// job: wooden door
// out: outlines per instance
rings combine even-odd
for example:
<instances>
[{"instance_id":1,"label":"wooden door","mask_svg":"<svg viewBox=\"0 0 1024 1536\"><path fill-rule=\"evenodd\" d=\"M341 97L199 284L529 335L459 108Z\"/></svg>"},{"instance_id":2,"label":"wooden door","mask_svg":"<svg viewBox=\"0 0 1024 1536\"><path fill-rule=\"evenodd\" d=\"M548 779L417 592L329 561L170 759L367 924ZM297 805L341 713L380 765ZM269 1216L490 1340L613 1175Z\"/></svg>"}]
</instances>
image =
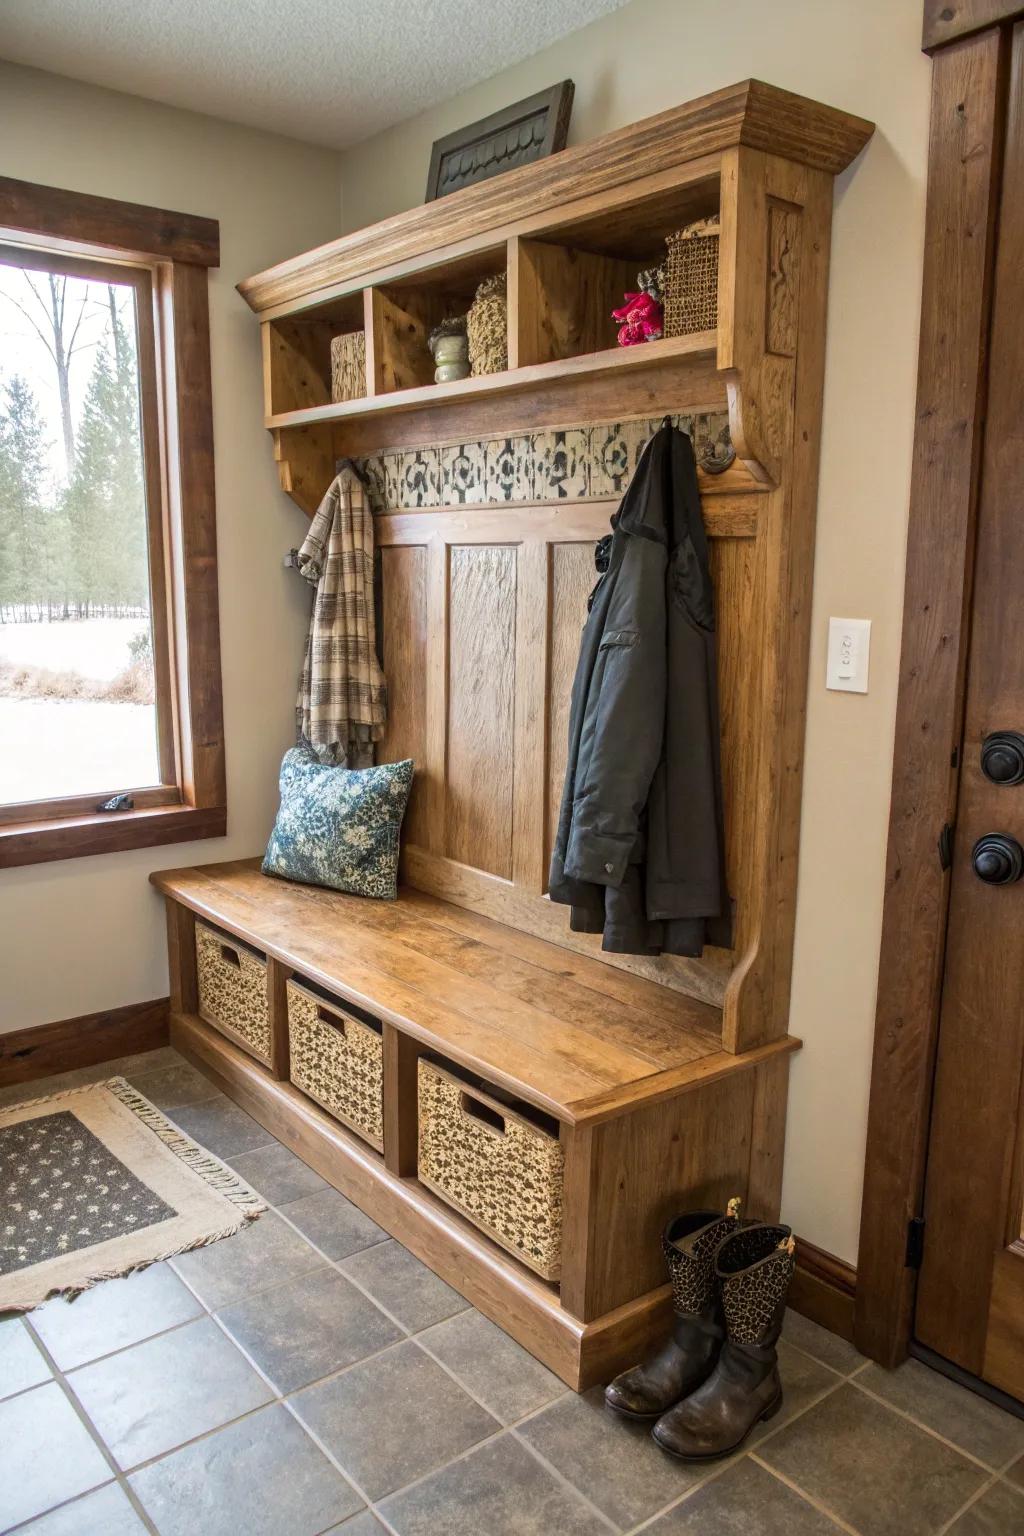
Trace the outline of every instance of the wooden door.
<instances>
[{"instance_id":1,"label":"wooden door","mask_svg":"<svg viewBox=\"0 0 1024 1536\"><path fill-rule=\"evenodd\" d=\"M959 796L953 840L950 898L932 1120L925 1188L924 1252L916 1305L915 1334L922 1344L1024 1401L1024 878L1024 760L1018 783L1016 752L1024 749L1024 407L1020 397L1024 372L1024 22L1014 29L992 310L987 410L979 498Z\"/></svg>"}]
</instances>

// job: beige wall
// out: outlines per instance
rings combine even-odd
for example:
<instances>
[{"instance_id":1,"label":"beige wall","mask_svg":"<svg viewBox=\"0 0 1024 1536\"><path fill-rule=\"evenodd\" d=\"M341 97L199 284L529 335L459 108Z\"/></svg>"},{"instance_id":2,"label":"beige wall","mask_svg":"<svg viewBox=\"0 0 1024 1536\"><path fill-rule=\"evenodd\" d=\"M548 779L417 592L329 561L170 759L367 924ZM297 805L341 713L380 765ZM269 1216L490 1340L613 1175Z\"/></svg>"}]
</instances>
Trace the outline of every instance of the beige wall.
<instances>
[{"instance_id":1,"label":"beige wall","mask_svg":"<svg viewBox=\"0 0 1024 1536\"><path fill-rule=\"evenodd\" d=\"M351 229L422 200L432 139L567 75L577 83L571 141L587 138L751 75L874 119L877 133L856 165L837 181L822 454L798 912L791 1027L806 1042L793 1067L784 1197L785 1216L805 1238L849 1261L856 1256L866 1119L901 611L921 272L930 66L919 50L921 0L637 0L486 84L347 153L343 163L344 225ZM870 693L863 697L825 692L823 675L829 614L873 620Z\"/></svg>"},{"instance_id":2,"label":"beige wall","mask_svg":"<svg viewBox=\"0 0 1024 1536\"><path fill-rule=\"evenodd\" d=\"M0 174L203 215L220 220L222 263L210 283L220 589L229 807L228 839L43 865L0 873L0 1031L18 1028L160 996L167 991L162 904L145 877L154 868L251 854L264 843L274 815L277 763L294 734L293 699L307 606L295 574L282 569L282 555L301 535L306 519L280 490L262 417L260 349L257 322L233 287L240 278L338 233L338 158L333 153L0 62Z\"/></svg>"}]
</instances>

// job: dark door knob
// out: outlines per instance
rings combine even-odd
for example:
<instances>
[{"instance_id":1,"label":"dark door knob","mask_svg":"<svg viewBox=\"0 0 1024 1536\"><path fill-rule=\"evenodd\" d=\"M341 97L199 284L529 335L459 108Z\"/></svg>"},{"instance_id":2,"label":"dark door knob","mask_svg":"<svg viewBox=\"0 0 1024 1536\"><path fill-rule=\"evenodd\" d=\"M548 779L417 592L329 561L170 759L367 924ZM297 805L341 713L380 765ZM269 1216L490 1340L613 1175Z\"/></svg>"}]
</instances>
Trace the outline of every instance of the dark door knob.
<instances>
[{"instance_id":1,"label":"dark door knob","mask_svg":"<svg viewBox=\"0 0 1024 1536\"><path fill-rule=\"evenodd\" d=\"M979 879L990 884L1007 884L1016 882L1024 873L1024 849L1016 839L1008 835L995 833L983 836L976 843L972 851L972 866Z\"/></svg>"},{"instance_id":2,"label":"dark door knob","mask_svg":"<svg viewBox=\"0 0 1024 1536\"><path fill-rule=\"evenodd\" d=\"M997 731L986 736L981 747L981 769L989 780L997 784L1010 786L1024 782L1024 734L1014 731Z\"/></svg>"}]
</instances>

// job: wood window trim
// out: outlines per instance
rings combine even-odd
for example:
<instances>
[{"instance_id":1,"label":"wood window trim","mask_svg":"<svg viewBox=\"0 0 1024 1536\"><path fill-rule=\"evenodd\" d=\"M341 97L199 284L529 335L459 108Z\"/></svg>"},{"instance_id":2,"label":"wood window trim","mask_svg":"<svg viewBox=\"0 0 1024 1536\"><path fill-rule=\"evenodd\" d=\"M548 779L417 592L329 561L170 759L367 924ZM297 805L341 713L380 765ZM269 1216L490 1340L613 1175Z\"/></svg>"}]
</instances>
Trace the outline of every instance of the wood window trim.
<instances>
[{"instance_id":1,"label":"wood window trim","mask_svg":"<svg viewBox=\"0 0 1024 1536\"><path fill-rule=\"evenodd\" d=\"M34 248L66 258L67 271L74 272L79 257L119 262L141 289L140 357L151 346L158 398L143 402L143 436L148 501L159 508L160 538L150 540L150 575L158 689L163 689L161 713L174 729L161 731L159 760L162 784L134 792L135 810L111 813L94 812L101 795L75 796L50 805L61 814L48 815L45 802L0 809L0 868L223 836L227 826L219 629L207 268L219 263L219 225L214 221L0 177L0 242L28 248Z\"/></svg>"},{"instance_id":2,"label":"wood window trim","mask_svg":"<svg viewBox=\"0 0 1024 1536\"><path fill-rule=\"evenodd\" d=\"M995 0L968 0L953 10L964 25L934 56L920 344L900 669L855 1310L855 1343L865 1354L891 1368L906 1357L912 1334L917 1272L907 1261L908 1223L922 1212L950 879L937 852L940 830L955 819L964 704L965 669L987 373L987 354L1006 97L1009 34L999 26L975 32L966 23L966 12L1001 23L1022 7ZM935 8L926 0L926 35Z\"/></svg>"}]
</instances>

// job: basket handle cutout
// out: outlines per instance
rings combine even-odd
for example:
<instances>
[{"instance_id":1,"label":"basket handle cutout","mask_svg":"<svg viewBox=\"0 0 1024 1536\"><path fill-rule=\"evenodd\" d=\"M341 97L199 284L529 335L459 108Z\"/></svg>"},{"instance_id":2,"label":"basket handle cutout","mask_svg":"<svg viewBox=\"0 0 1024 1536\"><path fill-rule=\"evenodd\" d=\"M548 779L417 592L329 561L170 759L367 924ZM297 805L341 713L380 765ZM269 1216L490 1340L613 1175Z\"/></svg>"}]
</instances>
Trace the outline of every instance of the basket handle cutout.
<instances>
[{"instance_id":1,"label":"basket handle cutout","mask_svg":"<svg viewBox=\"0 0 1024 1536\"><path fill-rule=\"evenodd\" d=\"M488 1105L474 1098L469 1093L462 1091L460 1098L460 1106L462 1113L468 1117L479 1121L501 1135L505 1134L505 1118Z\"/></svg>"},{"instance_id":2,"label":"basket handle cutout","mask_svg":"<svg viewBox=\"0 0 1024 1536\"><path fill-rule=\"evenodd\" d=\"M330 1012L322 1005L317 1005L317 1020L333 1028L344 1037L348 1036L345 1020L341 1017Z\"/></svg>"},{"instance_id":3,"label":"basket handle cutout","mask_svg":"<svg viewBox=\"0 0 1024 1536\"><path fill-rule=\"evenodd\" d=\"M240 969L240 957L237 951L227 944L221 944L220 949L221 956L224 961Z\"/></svg>"}]
</instances>

